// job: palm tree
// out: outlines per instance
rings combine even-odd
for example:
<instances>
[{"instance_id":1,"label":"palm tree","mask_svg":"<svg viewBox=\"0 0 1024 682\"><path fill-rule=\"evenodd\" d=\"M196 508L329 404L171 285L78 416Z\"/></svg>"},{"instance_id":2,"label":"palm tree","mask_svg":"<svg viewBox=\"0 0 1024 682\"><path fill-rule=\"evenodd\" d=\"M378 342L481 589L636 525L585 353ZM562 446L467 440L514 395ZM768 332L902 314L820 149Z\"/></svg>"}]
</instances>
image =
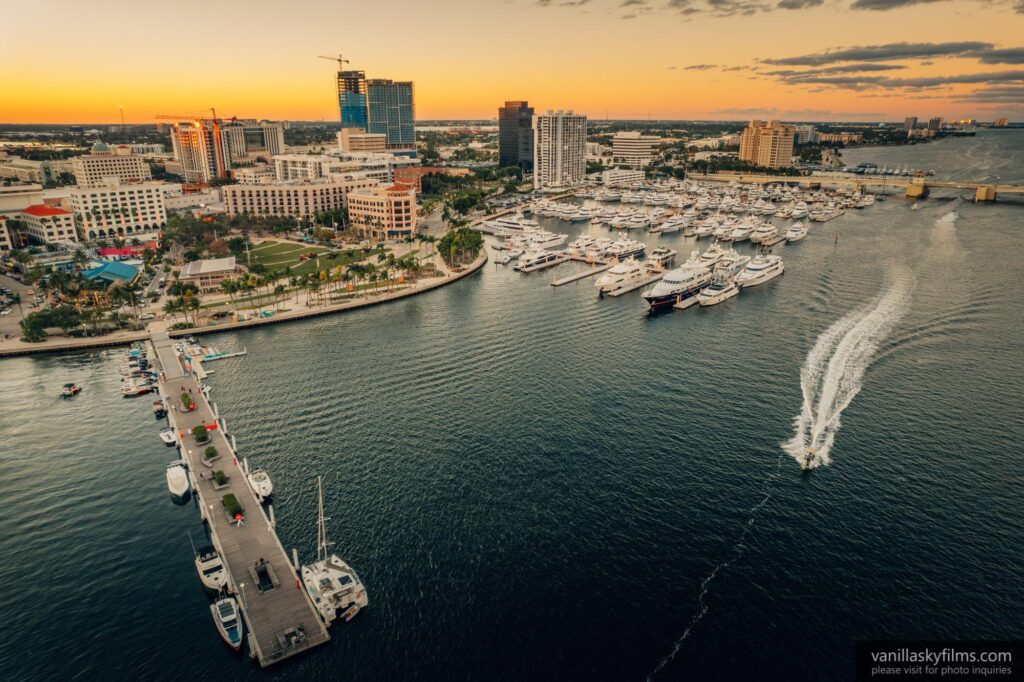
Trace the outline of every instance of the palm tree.
<instances>
[{"instance_id":1,"label":"palm tree","mask_svg":"<svg viewBox=\"0 0 1024 682\"><path fill-rule=\"evenodd\" d=\"M19 316L24 320L24 315L22 307L22 301L21 297L19 293L15 293L11 295L11 302L17 305L19 312Z\"/></svg>"},{"instance_id":2,"label":"palm tree","mask_svg":"<svg viewBox=\"0 0 1024 682\"><path fill-rule=\"evenodd\" d=\"M176 314L183 310L182 301L179 299L168 299L163 306L163 313L172 315L172 319L176 321Z\"/></svg>"}]
</instances>

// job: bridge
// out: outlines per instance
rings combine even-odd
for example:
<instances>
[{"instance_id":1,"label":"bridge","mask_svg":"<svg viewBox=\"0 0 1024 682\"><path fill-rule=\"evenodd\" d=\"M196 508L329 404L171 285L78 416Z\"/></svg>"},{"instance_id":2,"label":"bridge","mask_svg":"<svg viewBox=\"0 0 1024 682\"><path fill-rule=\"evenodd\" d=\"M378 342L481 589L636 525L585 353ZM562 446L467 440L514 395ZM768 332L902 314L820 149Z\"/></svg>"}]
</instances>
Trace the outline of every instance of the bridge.
<instances>
[{"instance_id":1,"label":"bridge","mask_svg":"<svg viewBox=\"0 0 1024 682\"><path fill-rule=\"evenodd\" d=\"M784 183L812 188L824 186L844 186L855 190L870 189L903 189L908 198L925 198L931 189L960 189L973 191L977 202L994 201L1000 194L1024 194L1024 185L1016 184L935 180L924 176L907 177L841 174L817 174L806 176L797 176L734 173L690 174L689 179L725 182L734 182L752 184Z\"/></svg>"}]
</instances>

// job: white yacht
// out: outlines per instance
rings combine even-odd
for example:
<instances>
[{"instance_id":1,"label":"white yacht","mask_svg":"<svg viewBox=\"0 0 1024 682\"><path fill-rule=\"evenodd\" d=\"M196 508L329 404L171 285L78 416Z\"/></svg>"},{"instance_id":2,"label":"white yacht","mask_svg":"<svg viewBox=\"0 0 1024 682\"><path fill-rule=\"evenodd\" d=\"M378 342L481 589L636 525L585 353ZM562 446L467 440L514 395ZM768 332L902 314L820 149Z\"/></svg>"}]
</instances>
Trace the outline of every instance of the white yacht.
<instances>
[{"instance_id":1,"label":"white yacht","mask_svg":"<svg viewBox=\"0 0 1024 682\"><path fill-rule=\"evenodd\" d=\"M324 515L321 479L318 476L318 526L317 561L301 568L302 581L314 605L324 622L329 625L340 616L348 621L369 604L365 588L355 571L345 562L335 554L329 554L330 543L327 538L326 525L327 519Z\"/></svg>"},{"instance_id":2,"label":"white yacht","mask_svg":"<svg viewBox=\"0 0 1024 682\"><path fill-rule=\"evenodd\" d=\"M604 250L603 256L610 259L623 260L630 257L637 257L643 254L646 249L646 245L635 240L629 239L618 239Z\"/></svg>"},{"instance_id":3,"label":"white yacht","mask_svg":"<svg viewBox=\"0 0 1024 682\"><path fill-rule=\"evenodd\" d=\"M749 238L751 242L759 244L763 242L769 242L775 240L778 235L778 229L771 223L767 222L763 222L750 233Z\"/></svg>"},{"instance_id":4,"label":"white yacht","mask_svg":"<svg viewBox=\"0 0 1024 682\"><path fill-rule=\"evenodd\" d=\"M533 248L522 254L513 269L521 271L533 267L553 262L563 255L559 252Z\"/></svg>"},{"instance_id":5,"label":"white yacht","mask_svg":"<svg viewBox=\"0 0 1024 682\"><path fill-rule=\"evenodd\" d=\"M657 231L664 233L672 233L677 232L688 226L689 220L682 216L677 215L670 217L659 225ZM651 232L655 231L652 225Z\"/></svg>"},{"instance_id":6,"label":"white yacht","mask_svg":"<svg viewBox=\"0 0 1024 682\"><path fill-rule=\"evenodd\" d=\"M190 487L185 462L179 459L168 464L166 471L166 479L169 492L176 497L183 498L188 494Z\"/></svg>"},{"instance_id":7,"label":"white yacht","mask_svg":"<svg viewBox=\"0 0 1024 682\"><path fill-rule=\"evenodd\" d=\"M715 241L711 245L700 257L699 260L708 267L714 267L722 257L728 251L723 248L719 242Z\"/></svg>"},{"instance_id":8,"label":"white yacht","mask_svg":"<svg viewBox=\"0 0 1024 682\"><path fill-rule=\"evenodd\" d=\"M520 212L512 216L503 216L484 222L484 226L488 228L495 236L506 236L517 235L533 231L539 230L539 224L534 220L526 218Z\"/></svg>"},{"instance_id":9,"label":"white yacht","mask_svg":"<svg viewBox=\"0 0 1024 682\"><path fill-rule=\"evenodd\" d=\"M750 239L753 231L753 228L747 222L742 222L737 225L733 229L729 236L729 239L734 242L744 241Z\"/></svg>"},{"instance_id":10,"label":"white yacht","mask_svg":"<svg viewBox=\"0 0 1024 682\"><path fill-rule=\"evenodd\" d=\"M568 236L567 234L557 234L545 231L538 231L527 236L527 245L534 247L544 249L556 247L564 243Z\"/></svg>"},{"instance_id":11,"label":"white yacht","mask_svg":"<svg viewBox=\"0 0 1024 682\"><path fill-rule=\"evenodd\" d=\"M739 295L739 288L734 279L727 268L717 267L713 273L711 283L697 294L696 298L700 306L705 307L712 306Z\"/></svg>"},{"instance_id":12,"label":"white yacht","mask_svg":"<svg viewBox=\"0 0 1024 682\"><path fill-rule=\"evenodd\" d=\"M788 242L794 242L805 238L808 232L807 228L802 221L797 221L790 226L784 235Z\"/></svg>"},{"instance_id":13,"label":"white yacht","mask_svg":"<svg viewBox=\"0 0 1024 682\"><path fill-rule=\"evenodd\" d=\"M242 647L242 634L244 625L241 618L237 603L233 597L224 597L210 605L211 613L218 631L226 644L236 651Z\"/></svg>"},{"instance_id":14,"label":"white yacht","mask_svg":"<svg viewBox=\"0 0 1024 682\"><path fill-rule=\"evenodd\" d=\"M809 209L806 203L801 200L794 205L792 210L791 217L798 220L807 217L809 213Z\"/></svg>"},{"instance_id":15,"label":"white yacht","mask_svg":"<svg viewBox=\"0 0 1024 682\"><path fill-rule=\"evenodd\" d=\"M219 594L227 585L227 574L222 560L214 547L211 545L200 548L196 553L194 562L201 582L205 588Z\"/></svg>"},{"instance_id":16,"label":"white yacht","mask_svg":"<svg viewBox=\"0 0 1024 682\"><path fill-rule=\"evenodd\" d=\"M257 469L247 473L247 479L254 494L258 502L262 503L273 495L273 486L269 473L262 469Z\"/></svg>"},{"instance_id":17,"label":"white yacht","mask_svg":"<svg viewBox=\"0 0 1024 682\"><path fill-rule=\"evenodd\" d=\"M736 277L735 282L741 287L750 287L765 283L783 274L784 266L781 256L774 255L767 251L763 251L754 257Z\"/></svg>"},{"instance_id":18,"label":"white yacht","mask_svg":"<svg viewBox=\"0 0 1024 682\"><path fill-rule=\"evenodd\" d=\"M684 301L695 302L695 295L711 282L711 270L699 260L698 253L695 249L683 265L669 272L650 289L641 294L652 310L672 305L679 307Z\"/></svg>"},{"instance_id":19,"label":"white yacht","mask_svg":"<svg viewBox=\"0 0 1024 682\"><path fill-rule=\"evenodd\" d=\"M628 259L615 265L600 275L595 282L595 286L603 293L612 291L637 282L648 276L646 270L639 262L632 258Z\"/></svg>"},{"instance_id":20,"label":"white yacht","mask_svg":"<svg viewBox=\"0 0 1024 682\"><path fill-rule=\"evenodd\" d=\"M664 270L668 268L672 263L677 255L677 251L664 246L660 246L653 249L646 257L646 264L649 269Z\"/></svg>"},{"instance_id":21,"label":"white yacht","mask_svg":"<svg viewBox=\"0 0 1024 682\"><path fill-rule=\"evenodd\" d=\"M177 436L173 427L166 427L159 432L160 438L167 446L174 446L177 441Z\"/></svg>"}]
</instances>

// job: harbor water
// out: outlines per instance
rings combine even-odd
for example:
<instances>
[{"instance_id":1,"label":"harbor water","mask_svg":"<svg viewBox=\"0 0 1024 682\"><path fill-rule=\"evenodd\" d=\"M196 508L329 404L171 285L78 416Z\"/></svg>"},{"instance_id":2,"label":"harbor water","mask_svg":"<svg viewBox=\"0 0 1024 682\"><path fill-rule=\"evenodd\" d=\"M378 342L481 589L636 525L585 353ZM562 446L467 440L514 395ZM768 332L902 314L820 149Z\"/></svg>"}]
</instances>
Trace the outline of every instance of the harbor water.
<instances>
[{"instance_id":1,"label":"harbor water","mask_svg":"<svg viewBox=\"0 0 1024 682\"><path fill-rule=\"evenodd\" d=\"M1021 638L1024 619L1023 364L1024 281L1021 277L1024 205L975 205L948 191L920 202L918 211L899 195L811 228L806 240L775 248L786 263L786 275L717 306L649 316L638 292L599 300L591 277L557 289L548 283L583 265L569 264L527 276L490 263L477 275L429 294L351 313L201 339L222 349L247 347L248 355L209 364L212 396L244 456L273 475L276 525L284 546L311 560L316 538L316 476L322 476L332 549L351 563L367 585L371 604L350 623L336 624L329 644L267 671L221 645L193 566L189 533L198 545L204 536L194 505L174 506L167 493L163 471L176 452L162 444L147 399L123 399L118 390L118 351L0 360L0 576L0 677L7 679L148 679L567 680L798 680L850 679L855 639ZM1024 132L982 130L978 136L906 147L846 151L845 162L932 168L942 177L1024 182ZM803 473L791 446L811 428L828 438L827 463ZM709 241L634 233L633 238L678 249L680 259ZM72 401L56 397L68 380L85 386ZM567 224L544 218L544 227L565 233Z\"/></svg>"}]
</instances>

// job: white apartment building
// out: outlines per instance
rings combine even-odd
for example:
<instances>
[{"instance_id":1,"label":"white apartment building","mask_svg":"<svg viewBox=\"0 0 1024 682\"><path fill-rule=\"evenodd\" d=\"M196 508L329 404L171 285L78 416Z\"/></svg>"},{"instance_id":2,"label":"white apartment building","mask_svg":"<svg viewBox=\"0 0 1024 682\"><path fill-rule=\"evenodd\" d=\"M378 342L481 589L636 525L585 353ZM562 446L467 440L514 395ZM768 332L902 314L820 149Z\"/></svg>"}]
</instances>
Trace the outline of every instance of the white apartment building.
<instances>
[{"instance_id":1,"label":"white apartment building","mask_svg":"<svg viewBox=\"0 0 1024 682\"><path fill-rule=\"evenodd\" d=\"M238 182L244 184L256 184L268 182L272 182L277 179L276 171L274 166L269 164L256 164L256 165L237 168L232 170L232 177Z\"/></svg>"},{"instance_id":2,"label":"white apartment building","mask_svg":"<svg viewBox=\"0 0 1024 682\"><path fill-rule=\"evenodd\" d=\"M13 249L13 240L8 225L8 219L5 215L0 215L0 253L8 252Z\"/></svg>"},{"instance_id":3,"label":"white apartment building","mask_svg":"<svg viewBox=\"0 0 1024 682\"><path fill-rule=\"evenodd\" d=\"M17 211L29 206L43 203L44 196L42 186L38 184L21 184L5 186L0 184L0 214L10 212Z\"/></svg>"},{"instance_id":4,"label":"white apartment building","mask_svg":"<svg viewBox=\"0 0 1024 682\"><path fill-rule=\"evenodd\" d=\"M149 165L143 158L132 154L124 155L113 154L105 144L99 142L93 145L91 154L72 158L72 171L79 187L97 187L106 185L113 178L124 184L149 181L153 178Z\"/></svg>"},{"instance_id":5,"label":"white apartment building","mask_svg":"<svg viewBox=\"0 0 1024 682\"><path fill-rule=\"evenodd\" d=\"M79 242L75 224L75 217L73 213L64 209L42 204L27 207L14 215L21 224L20 231L34 241L41 244L63 244Z\"/></svg>"},{"instance_id":6,"label":"white apartment building","mask_svg":"<svg viewBox=\"0 0 1024 682\"><path fill-rule=\"evenodd\" d=\"M299 217L308 217L324 211L335 210L347 207L347 194L353 190L377 186L377 180L358 174L332 174L331 177L309 180L280 180L270 183L251 185L227 185L222 188L223 199L227 214L231 216L242 214Z\"/></svg>"},{"instance_id":7,"label":"white apartment building","mask_svg":"<svg viewBox=\"0 0 1024 682\"><path fill-rule=\"evenodd\" d=\"M603 185L611 187L629 185L645 181L645 174L643 170L635 169L616 169L603 170L602 175L602 181Z\"/></svg>"},{"instance_id":8,"label":"white apartment building","mask_svg":"<svg viewBox=\"0 0 1024 682\"><path fill-rule=\"evenodd\" d=\"M415 159L397 156L389 153L351 152L326 155L313 155L291 154L275 156L273 160L277 180L311 180L329 177L336 174L361 174L379 181L383 184L393 183L394 169L419 165Z\"/></svg>"},{"instance_id":9,"label":"white apartment building","mask_svg":"<svg viewBox=\"0 0 1024 682\"><path fill-rule=\"evenodd\" d=\"M88 240L111 237L130 237L158 231L164 227L167 219L164 200L165 184L160 182L150 182L122 185L115 180L104 186L92 188L76 187L70 191L70 205L78 220L83 238Z\"/></svg>"},{"instance_id":10,"label":"white apartment building","mask_svg":"<svg viewBox=\"0 0 1024 682\"><path fill-rule=\"evenodd\" d=\"M21 182L45 184L56 181L59 172L53 167L53 163L49 161L38 161L6 156L0 160L0 178L14 179Z\"/></svg>"},{"instance_id":11,"label":"white apartment building","mask_svg":"<svg viewBox=\"0 0 1024 682\"><path fill-rule=\"evenodd\" d=\"M534 115L533 121L534 143L534 189L549 188L567 188L581 184L585 178L587 118L571 111L549 111L545 115Z\"/></svg>"},{"instance_id":12,"label":"white apartment building","mask_svg":"<svg viewBox=\"0 0 1024 682\"><path fill-rule=\"evenodd\" d=\"M643 168L656 158L663 139L659 137L642 135L638 132L617 132L613 137L613 163L627 165L633 168Z\"/></svg>"},{"instance_id":13,"label":"white apartment building","mask_svg":"<svg viewBox=\"0 0 1024 682\"><path fill-rule=\"evenodd\" d=\"M798 125L794 126L795 138L795 142L798 144L818 143L818 132L814 125Z\"/></svg>"},{"instance_id":14,"label":"white apartment building","mask_svg":"<svg viewBox=\"0 0 1024 682\"><path fill-rule=\"evenodd\" d=\"M788 167L792 165L792 161L795 133L794 127L775 121L765 122L754 119L743 131L740 144L739 158L759 166L773 168Z\"/></svg>"},{"instance_id":15,"label":"white apartment building","mask_svg":"<svg viewBox=\"0 0 1024 682\"><path fill-rule=\"evenodd\" d=\"M221 191L217 188L209 188L199 191L187 193L182 192L181 185L165 184L164 204L167 211L180 211L193 208L206 207L221 203Z\"/></svg>"},{"instance_id":16,"label":"white apartment building","mask_svg":"<svg viewBox=\"0 0 1024 682\"><path fill-rule=\"evenodd\" d=\"M351 225L367 239L382 240L402 237L411 235L416 232L417 222L416 189L410 185L396 184L389 187L372 187L354 190L348 194L348 214Z\"/></svg>"}]
</instances>

